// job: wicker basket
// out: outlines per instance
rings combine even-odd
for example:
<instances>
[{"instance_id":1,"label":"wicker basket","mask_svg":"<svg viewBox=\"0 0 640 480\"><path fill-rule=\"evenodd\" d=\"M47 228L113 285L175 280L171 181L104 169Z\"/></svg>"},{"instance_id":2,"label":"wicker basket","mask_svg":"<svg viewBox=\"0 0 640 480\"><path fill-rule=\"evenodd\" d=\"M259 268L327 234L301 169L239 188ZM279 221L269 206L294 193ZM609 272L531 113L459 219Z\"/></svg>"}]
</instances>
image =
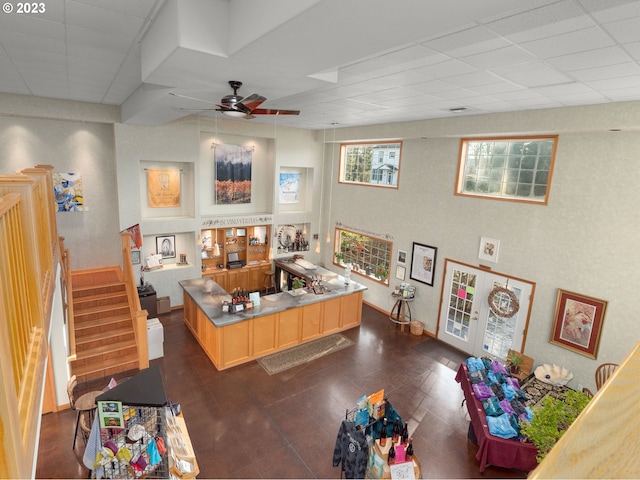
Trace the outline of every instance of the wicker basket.
<instances>
[{"instance_id":1,"label":"wicker basket","mask_svg":"<svg viewBox=\"0 0 640 480\"><path fill-rule=\"evenodd\" d=\"M422 322L414 320L410 322L410 332L415 335L423 335L424 325Z\"/></svg>"}]
</instances>

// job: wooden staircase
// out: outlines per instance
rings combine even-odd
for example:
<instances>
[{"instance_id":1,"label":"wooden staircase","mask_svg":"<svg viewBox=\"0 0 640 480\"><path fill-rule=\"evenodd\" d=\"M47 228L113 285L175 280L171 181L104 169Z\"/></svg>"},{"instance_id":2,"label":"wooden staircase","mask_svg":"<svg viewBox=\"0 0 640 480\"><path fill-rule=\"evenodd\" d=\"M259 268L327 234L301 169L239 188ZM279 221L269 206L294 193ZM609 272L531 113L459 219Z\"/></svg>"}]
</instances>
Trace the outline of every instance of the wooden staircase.
<instances>
[{"instance_id":1,"label":"wooden staircase","mask_svg":"<svg viewBox=\"0 0 640 480\"><path fill-rule=\"evenodd\" d=\"M107 377L124 371L138 369L139 364L131 311L122 271L118 266L76 271L71 272L76 353L76 359L71 361L71 373L76 375L79 383L98 378Z\"/></svg>"}]
</instances>

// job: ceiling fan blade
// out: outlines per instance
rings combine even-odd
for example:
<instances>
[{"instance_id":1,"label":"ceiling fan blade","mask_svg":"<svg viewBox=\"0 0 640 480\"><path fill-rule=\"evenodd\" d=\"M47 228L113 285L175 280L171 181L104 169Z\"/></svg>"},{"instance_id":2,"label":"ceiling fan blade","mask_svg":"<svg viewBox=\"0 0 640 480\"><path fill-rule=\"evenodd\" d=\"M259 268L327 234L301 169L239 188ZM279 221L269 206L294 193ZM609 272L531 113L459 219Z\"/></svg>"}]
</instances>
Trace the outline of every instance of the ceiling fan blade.
<instances>
[{"instance_id":1,"label":"ceiling fan blade","mask_svg":"<svg viewBox=\"0 0 640 480\"><path fill-rule=\"evenodd\" d=\"M245 97L235 105L241 105L250 111L246 113L252 112L255 109L267 99L260 95L256 94L252 94L246 97Z\"/></svg>"},{"instance_id":2,"label":"ceiling fan blade","mask_svg":"<svg viewBox=\"0 0 640 480\"><path fill-rule=\"evenodd\" d=\"M207 103L212 103L211 101L193 97L176 93L170 92L169 94L173 96L194 100Z\"/></svg>"},{"instance_id":3,"label":"ceiling fan blade","mask_svg":"<svg viewBox=\"0 0 640 480\"><path fill-rule=\"evenodd\" d=\"M258 115L299 115L300 111L298 110L289 110L269 109L254 109L251 114Z\"/></svg>"}]
</instances>

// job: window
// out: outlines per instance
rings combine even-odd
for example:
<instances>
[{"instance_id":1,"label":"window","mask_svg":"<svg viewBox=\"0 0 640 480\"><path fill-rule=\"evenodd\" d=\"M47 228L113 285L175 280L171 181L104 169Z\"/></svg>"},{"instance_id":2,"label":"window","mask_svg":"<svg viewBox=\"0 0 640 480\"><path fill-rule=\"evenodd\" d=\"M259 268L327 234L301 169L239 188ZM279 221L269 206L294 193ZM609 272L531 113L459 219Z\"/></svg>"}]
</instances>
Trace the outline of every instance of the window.
<instances>
[{"instance_id":1,"label":"window","mask_svg":"<svg viewBox=\"0 0 640 480\"><path fill-rule=\"evenodd\" d=\"M523 202L547 204L557 144L557 136L543 137L496 138L476 139L462 139L456 190L456 194Z\"/></svg>"},{"instance_id":2,"label":"window","mask_svg":"<svg viewBox=\"0 0 640 480\"><path fill-rule=\"evenodd\" d=\"M334 264L343 266L351 264L353 273L365 276L384 284L389 285L389 269L391 262L392 243L388 241L374 237L336 228L335 236L334 259Z\"/></svg>"},{"instance_id":3,"label":"window","mask_svg":"<svg viewBox=\"0 0 640 480\"><path fill-rule=\"evenodd\" d=\"M380 143L352 144L341 144L339 181L345 183L350 183L364 185L373 185L394 188L398 188L398 183L401 142L389 143Z\"/></svg>"}]
</instances>

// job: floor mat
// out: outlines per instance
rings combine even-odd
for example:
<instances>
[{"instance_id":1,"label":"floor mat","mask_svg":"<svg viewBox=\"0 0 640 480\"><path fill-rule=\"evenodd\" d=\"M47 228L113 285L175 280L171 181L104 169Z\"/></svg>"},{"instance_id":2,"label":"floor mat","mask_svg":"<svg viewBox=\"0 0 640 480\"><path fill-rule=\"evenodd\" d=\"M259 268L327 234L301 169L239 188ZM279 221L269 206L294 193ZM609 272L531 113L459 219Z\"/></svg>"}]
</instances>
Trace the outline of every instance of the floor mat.
<instances>
[{"instance_id":1,"label":"floor mat","mask_svg":"<svg viewBox=\"0 0 640 480\"><path fill-rule=\"evenodd\" d=\"M269 375L279 373L293 367L303 364L353 345L356 343L341 334L333 334L328 336L279 352L257 359L257 361Z\"/></svg>"}]
</instances>

